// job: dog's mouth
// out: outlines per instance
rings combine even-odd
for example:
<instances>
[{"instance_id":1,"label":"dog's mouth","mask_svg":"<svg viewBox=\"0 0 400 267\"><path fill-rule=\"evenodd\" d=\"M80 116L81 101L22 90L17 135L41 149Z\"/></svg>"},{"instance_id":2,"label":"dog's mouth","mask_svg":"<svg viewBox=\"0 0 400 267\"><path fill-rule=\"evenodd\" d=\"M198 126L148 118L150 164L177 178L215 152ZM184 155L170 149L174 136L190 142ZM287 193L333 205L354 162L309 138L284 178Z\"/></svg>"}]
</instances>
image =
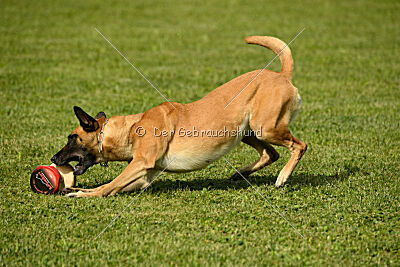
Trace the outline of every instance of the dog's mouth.
<instances>
[{"instance_id":1,"label":"dog's mouth","mask_svg":"<svg viewBox=\"0 0 400 267\"><path fill-rule=\"evenodd\" d=\"M64 164L66 164L72 162L78 162L75 166L74 168L73 166L73 171L74 175L81 175L86 171L89 166L84 166L86 165L85 162L84 157L79 155L75 155L77 156L73 156L67 159Z\"/></svg>"},{"instance_id":2,"label":"dog's mouth","mask_svg":"<svg viewBox=\"0 0 400 267\"><path fill-rule=\"evenodd\" d=\"M83 174L86 170L84 167L84 158L81 156L75 156L68 160L68 162L75 161L79 162L75 165L74 170L74 175L79 175Z\"/></svg>"},{"instance_id":3,"label":"dog's mouth","mask_svg":"<svg viewBox=\"0 0 400 267\"><path fill-rule=\"evenodd\" d=\"M73 171L74 175L80 175L84 174L89 167L93 166L96 162L96 157L93 155L85 151L82 151L82 153L73 152L71 156L71 154L67 156L63 154L67 154L62 149L61 151L52 157L51 160L54 164L59 165L63 165L67 164L71 162L77 162L77 163L74 168L73 166Z\"/></svg>"}]
</instances>

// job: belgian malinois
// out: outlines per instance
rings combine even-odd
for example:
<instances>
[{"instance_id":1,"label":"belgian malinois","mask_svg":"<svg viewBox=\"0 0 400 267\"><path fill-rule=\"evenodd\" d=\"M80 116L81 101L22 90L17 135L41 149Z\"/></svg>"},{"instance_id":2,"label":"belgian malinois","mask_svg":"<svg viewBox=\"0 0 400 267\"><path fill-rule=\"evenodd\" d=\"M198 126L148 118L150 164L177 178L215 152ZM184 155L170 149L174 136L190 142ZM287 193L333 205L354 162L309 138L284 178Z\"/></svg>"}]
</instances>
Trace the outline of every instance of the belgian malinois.
<instances>
[{"instance_id":1,"label":"belgian malinois","mask_svg":"<svg viewBox=\"0 0 400 267\"><path fill-rule=\"evenodd\" d=\"M74 175L81 175L90 167L98 163L110 161L128 161L128 165L119 176L110 182L94 189L73 188L73 192L67 195L73 197L81 197L106 196L144 188L150 185L160 172L187 172L203 168L227 153L241 141L253 147L258 151L260 158L253 163L240 169L230 178L235 179L249 175L278 160L279 155L272 145L284 146L290 150L291 158L281 171L276 181L276 188L285 184L307 148L306 144L291 134L287 126L301 108L301 101L297 88L292 85L291 80L293 68L293 61L290 50L285 43L275 37L259 36L246 37L246 43L259 45L269 48L279 56L282 65L280 73L263 69L244 74L215 89L200 100L187 104L165 102L143 113L126 116L115 116L108 119L102 111L93 118L77 106L73 108L80 124L68 137L68 144L52 157L52 162L60 166L71 161L79 161L74 170Z\"/></svg>"}]
</instances>

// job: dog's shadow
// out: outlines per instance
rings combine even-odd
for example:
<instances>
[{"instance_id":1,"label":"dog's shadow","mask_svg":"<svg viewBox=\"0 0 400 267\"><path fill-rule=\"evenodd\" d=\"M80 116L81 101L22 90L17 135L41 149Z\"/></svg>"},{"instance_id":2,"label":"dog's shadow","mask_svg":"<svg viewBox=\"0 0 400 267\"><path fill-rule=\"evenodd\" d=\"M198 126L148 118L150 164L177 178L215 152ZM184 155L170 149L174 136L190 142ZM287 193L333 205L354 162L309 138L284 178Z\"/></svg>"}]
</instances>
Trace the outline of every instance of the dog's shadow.
<instances>
[{"instance_id":1,"label":"dog's shadow","mask_svg":"<svg viewBox=\"0 0 400 267\"><path fill-rule=\"evenodd\" d=\"M212 178L201 178L195 177L188 180L170 179L156 180L146 191L150 193L156 194L178 190L200 191L205 189L212 190L226 190L235 189L233 190L245 189L252 186L269 185L274 185L276 180L277 175L273 174L265 175L261 175L256 173L247 178L248 182L244 179L234 180L228 178L224 179ZM337 182L347 180L350 175L359 172L360 168L346 164L343 169L341 169L334 174L330 175L310 175L305 173L299 174L294 173L289 179L288 186L292 185L290 188L291 191L297 191L304 187L314 186L313 187ZM124 194L135 194L138 192L137 191L122 193ZM105 183L101 183L91 187L96 187Z\"/></svg>"},{"instance_id":2,"label":"dog's shadow","mask_svg":"<svg viewBox=\"0 0 400 267\"><path fill-rule=\"evenodd\" d=\"M159 193L177 190L182 190L199 191L204 189L213 190L245 189L252 186L269 185L274 185L276 180L277 175L264 175L254 174L247 178L248 182L244 179L234 180L229 179L203 178L193 178L189 180L169 179L155 181L149 189L149 193ZM304 187L314 186L313 187L336 182L347 180L350 175L361 171L358 167L347 165L345 165L343 169L332 175L321 175L295 174L290 177L288 185L292 185L291 190L298 190Z\"/></svg>"}]
</instances>

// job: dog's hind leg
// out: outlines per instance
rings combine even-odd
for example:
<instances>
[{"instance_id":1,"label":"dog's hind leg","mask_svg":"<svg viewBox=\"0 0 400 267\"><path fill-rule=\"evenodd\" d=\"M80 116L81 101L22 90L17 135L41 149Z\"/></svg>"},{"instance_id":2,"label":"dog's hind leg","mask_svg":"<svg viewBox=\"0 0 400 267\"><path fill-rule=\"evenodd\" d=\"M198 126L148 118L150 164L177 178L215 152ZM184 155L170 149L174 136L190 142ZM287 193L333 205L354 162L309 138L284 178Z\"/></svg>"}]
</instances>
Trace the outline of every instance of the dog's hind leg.
<instances>
[{"instance_id":1,"label":"dog's hind leg","mask_svg":"<svg viewBox=\"0 0 400 267\"><path fill-rule=\"evenodd\" d=\"M257 150L260 155L259 159L253 163L240 169L240 170L231 176L230 179L237 180L242 179L242 176L247 177L252 173L261 169L271 164L279 159L279 154L272 146L267 143L257 139L255 136L246 136L241 141L251 146Z\"/></svg>"},{"instance_id":2,"label":"dog's hind leg","mask_svg":"<svg viewBox=\"0 0 400 267\"><path fill-rule=\"evenodd\" d=\"M304 142L293 136L288 129L289 124L293 119L300 109L301 105L301 100L297 89L287 80L278 79L277 84L273 90L267 91L259 90L260 94L253 104L253 109L251 118L249 124L251 129L259 129L262 131L257 136L258 139L272 145L276 145L285 147L291 151L291 157L280 173L276 182L276 187L280 187L285 184L303 155L306 152L307 146Z\"/></svg>"},{"instance_id":3,"label":"dog's hind leg","mask_svg":"<svg viewBox=\"0 0 400 267\"><path fill-rule=\"evenodd\" d=\"M290 134L287 126L279 128L272 128L269 130L263 131L261 138L275 145L283 146L290 150L291 154L291 158L290 159L281 171L276 181L276 187L282 187L287 181L290 176L303 155L307 151L307 146L304 142Z\"/></svg>"},{"instance_id":4,"label":"dog's hind leg","mask_svg":"<svg viewBox=\"0 0 400 267\"><path fill-rule=\"evenodd\" d=\"M293 136L289 133L289 134L288 138L283 141L282 145L289 149L291 153L291 157L287 164L285 166L281 171L277 179L276 183L276 187L282 187L286 182L292 173L294 169L297 165L301 158L307 150L307 146L304 142L297 138Z\"/></svg>"}]
</instances>

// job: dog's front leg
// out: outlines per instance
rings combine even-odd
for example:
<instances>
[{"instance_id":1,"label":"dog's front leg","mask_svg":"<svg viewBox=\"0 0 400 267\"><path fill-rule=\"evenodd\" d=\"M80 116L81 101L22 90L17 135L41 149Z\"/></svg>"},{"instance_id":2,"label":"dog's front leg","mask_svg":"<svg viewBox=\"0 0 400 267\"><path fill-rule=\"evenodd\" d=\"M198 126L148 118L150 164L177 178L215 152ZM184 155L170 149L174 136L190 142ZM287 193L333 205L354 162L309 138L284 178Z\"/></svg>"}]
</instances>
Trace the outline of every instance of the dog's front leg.
<instances>
[{"instance_id":1,"label":"dog's front leg","mask_svg":"<svg viewBox=\"0 0 400 267\"><path fill-rule=\"evenodd\" d=\"M88 189L84 188L73 187L69 188L65 188L63 191L63 193L69 194L68 193L81 191L84 192L92 192L100 190L102 188L108 184L103 184L103 185L93 188Z\"/></svg>"},{"instance_id":2,"label":"dog's front leg","mask_svg":"<svg viewBox=\"0 0 400 267\"><path fill-rule=\"evenodd\" d=\"M149 170L145 176L141 178L136 180L125 187L121 190L119 191L122 192L130 192L144 189L150 186L154 179L158 177L158 176L161 172L160 170L152 169L154 170Z\"/></svg>"},{"instance_id":3,"label":"dog's front leg","mask_svg":"<svg viewBox=\"0 0 400 267\"><path fill-rule=\"evenodd\" d=\"M72 197L103 197L116 194L129 185L140 179L144 179L150 170L154 168L154 162L150 162L142 158L139 158L132 161L124 170L119 176L109 183L104 185L96 191L90 192L74 192L66 195Z\"/></svg>"}]
</instances>

